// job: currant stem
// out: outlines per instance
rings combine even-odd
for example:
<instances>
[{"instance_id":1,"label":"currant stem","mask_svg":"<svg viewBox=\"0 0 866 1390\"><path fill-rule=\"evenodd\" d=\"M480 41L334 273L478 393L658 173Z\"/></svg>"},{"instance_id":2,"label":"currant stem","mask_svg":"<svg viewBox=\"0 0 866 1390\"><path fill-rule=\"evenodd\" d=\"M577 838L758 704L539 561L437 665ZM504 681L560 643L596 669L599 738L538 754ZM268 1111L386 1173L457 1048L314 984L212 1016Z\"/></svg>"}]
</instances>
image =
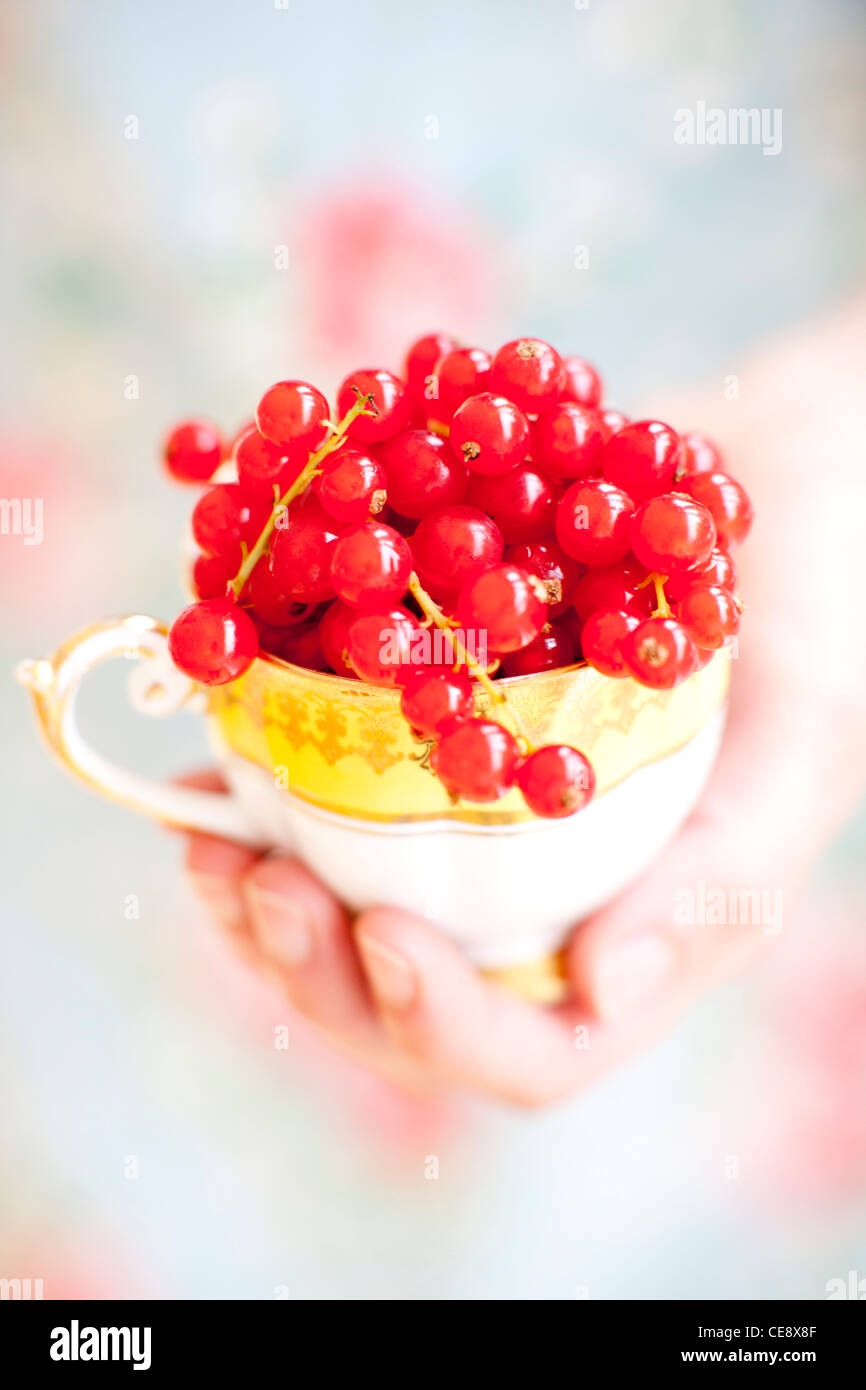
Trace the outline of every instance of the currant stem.
<instances>
[{"instance_id":1,"label":"currant stem","mask_svg":"<svg viewBox=\"0 0 866 1390\"><path fill-rule=\"evenodd\" d=\"M649 576L654 586L656 601L656 608L652 615L655 619L659 617L666 618L671 617L672 611L666 596L664 586L666 577L654 572Z\"/></svg>"},{"instance_id":2,"label":"currant stem","mask_svg":"<svg viewBox=\"0 0 866 1390\"><path fill-rule=\"evenodd\" d=\"M448 634L458 660L464 664L472 675L483 687L491 700L503 708L526 747L527 753L535 752L535 747L521 718L509 703L505 695L491 679L486 668L475 659L455 631L452 623L422 586L417 574L413 572L409 580L409 590L425 614L437 628Z\"/></svg>"},{"instance_id":3,"label":"currant stem","mask_svg":"<svg viewBox=\"0 0 866 1390\"><path fill-rule=\"evenodd\" d=\"M338 423L332 427L333 431L318 449L312 454L301 472L282 496L276 496L270 515L255 544L244 557L237 573L229 587L235 598L239 598L252 572L266 551L278 517L289 504L306 489L317 474L322 461L343 443L350 425L360 415L377 413L366 408L374 403L372 396L359 394L357 400Z\"/></svg>"}]
</instances>

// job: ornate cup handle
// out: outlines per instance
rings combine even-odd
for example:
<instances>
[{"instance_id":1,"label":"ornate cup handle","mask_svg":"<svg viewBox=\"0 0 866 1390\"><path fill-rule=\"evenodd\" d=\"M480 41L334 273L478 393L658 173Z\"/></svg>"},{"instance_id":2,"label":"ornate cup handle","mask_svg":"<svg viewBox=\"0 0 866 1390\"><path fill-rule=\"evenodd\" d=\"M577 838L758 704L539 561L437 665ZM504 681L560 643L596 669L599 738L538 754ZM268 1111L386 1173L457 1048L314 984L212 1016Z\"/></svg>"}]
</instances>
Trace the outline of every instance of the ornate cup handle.
<instances>
[{"instance_id":1,"label":"ornate cup handle","mask_svg":"<svg viewBox=\"0 0 866 1390\"><path fill-rule=\"evenodd\" d=\"M119 657L134 658L142 662L133 670L128 688L132 705L141 712L162 716L183 707L204 707L204 694L175 668L167 653L167 628L150 617L136 615L97 622L68 639L51 658L19 663L15 677L31 691L38 720L50 747L68 771L102 795L170 825L201 831L259 847L262 843L236 796L179 787L128 771L108 761L86 743L77 725L74 706L83 676L105 661Z\"/></svg>"}]
</instances>

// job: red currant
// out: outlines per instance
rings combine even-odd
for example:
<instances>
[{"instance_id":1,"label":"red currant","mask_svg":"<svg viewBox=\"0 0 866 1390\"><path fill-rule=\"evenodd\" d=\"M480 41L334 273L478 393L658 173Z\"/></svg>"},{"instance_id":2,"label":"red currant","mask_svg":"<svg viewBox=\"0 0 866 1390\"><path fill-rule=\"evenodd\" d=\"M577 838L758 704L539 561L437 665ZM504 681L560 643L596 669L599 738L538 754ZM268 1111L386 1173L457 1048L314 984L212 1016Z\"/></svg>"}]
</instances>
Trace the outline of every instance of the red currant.
<instances>
[{"instance_id":1,"label":"red currant","mask_svg":"<svg viewBox=\"0 0 866 1390\"><path fill-rule=\"evenodd\" d=\"M474 474L470 482L467 501L489 515L494 520L508 544L538 539L550 533L553 524L556 494L550 480L530 464L521 464L505 474L493 476Z\"/></svg>"},{"instance_id":2,"label":"red currant","mask_svg":"<svg viewBox=\"0 0 866 1390\"><path fill-rule=\"evenodd\" d=\"M599 472L602 448L607 435L597 411L572 401L562 401L540 416L533 429L533 457L538 466L558 478L569 479L588 477Z\"/></svg>"},{"instance_id":3,"label":"red currant","mask_svg":"<svg viewBox=\"0 0 866 1390\"><path fill-rule=\"evenodd\" d=\"M641 617L629 610L621 608L599 608L588 617L583 626L581 637L583 654L588 663L604 675L615 678L627 676L629 672L623 659L622 644L625 638L639 626Z\"/></svg>"},{"instance_id":4,"label":"red currant","mask_svg":"<svg viewBox=\"0 0 866 1390\"><path fill-rule=\"evenodd\" d=\"M332 582L338 595L343 601L359 607L381 611L395 605L405 593L413 567L412 556L408 543L395 529L376 521L368 520L345 532L334 548L331 565Z\"/></svg>"},{"instance_id":5,"label":"red currant","mask_svg":"<svg viewBox=\"0 0 866 1390\"><path fill-rule=\"evenodd\" d=\"M626 560L618 566L591 568L578 582L574 590L574 605L579 616L585 621L598 609L626 609L632 612L648 616L652 607L652 595L649 585L640 588L642 578L646 577L645 568L630 560Z\"/></svg>"},{"instance_id":6,"label":"red currant","mask_svg":"<svg viewBox=\"0 0 866 1390\"><path fill-rule=\"evenodd\" d=\"M493 360L490 379L493 390L506 397L525 412L537 413L556 401L566 382L565 368L559 354L548 344L536 338L523 338L508 343L499 349Z\"/></svg>"},{"instance_id":7,"label":"red currant","mask_svg":"<svg viewBox=\"0 0 866 1390\"><path fill-rule=\"evenodd\" d=\"M575 643L567 629L555 623L545 623L540 633L527 645L518 651L507 654L502 660L502 669L506 678L533 674L542 671L570 666L575 661Z\"/></svg>"},{"instance_id":8,"label":"red currant","mask_svg":"<svg viewBox=\"0 0 866 1390\"><path fill-rule=\"evenodd\" d=\"M642 622L622 639L621 648L623 657L629 672L642 684L657 689L670 689L685 680L695 668L697 654L694 642L682 624L672 618L652 617Z\"/></svg>"},{"instance_id":9,"label":"red currant","mask_svg":"<svg viewBox=\"0 0 866 1390\"><path fill-rule=\"evenodd\" d=\"M450 795L477 802L497 801L513 784L520 761L520 753L515 739L503 726L490 720L471 718L457 723L444 734L432 752L430 764Z\"/></svg>"},{"instance_id":10,"label":"red currant","mask_svg":"<svg viewBox=\"0 0 866 1390\"><path fill-rule=\"evenodd\" d=\"M255 415L259 433L272 444L284 449L291 448L301 453L315 451L326 437L330 408L324 395L309 383L292 380L277 382L261 398Z\"/></svg>"},{"instance_id":11,"label":"red currant","mask_svg":"<svg viewBox=\"0 0 866 1390\"><path fill-rule=\"evenodd\" d=\"M741 609L735 597L726 589L719 585L695 583L683 593L676 606L677 615L699 648L715 650L727 644L740 629Z\"/></svg>"},{"instance_id":12,"label":"red currant","mask_svg":"<svg viewBox=\"0 0 866 1390\"><path fill-rule=\"evenodd\" d=\"M720 545L727 549L742 542L750 530L753 518L752 505L745 491L738 482L723 472L716 471L711 473L704 472L682 479L681 487L709 510L714 520Z\"/></svg>"},{"instance_id":13,"label":"red currant","mask_svg":"<svg viewBox=\"0 0 866 1390\"><path fill-rule=\"evenodd\" d=\"M366 443L376 444L391 438L409 423L412 412L412 399L403 381L385 368L357 370L346 377L338 391L338 411L341 419L358 400L358 393L372 397L372 405L367 408L377 413L360 415L351 424L348 433L351 438Z\"/></svg>"},{"instance_id":14,"label":"red currant","mask_svg":"<svg viewBox=\"0 0 866 1390\"><path fill-rule=\"evenodd\" d=\"M169 652L175 665L185 674L197 682L210 685L224 684L235 679L247 670L259 652L258 636L252 619L230 598L211 598L193 604L182 611L171 626L168 641Z\"/></svg>"},{"instance_id":15,"label":"red currant","mask_svg":"<svg viewBox=\"0 0 866 1390\"><path fill-rule=\"evenodd\" d=\"M733 591L736 578L733 561L724 550L718 548L713 550L709 558L704 564L682 574L671 576L666 583L665 589L668 599L672 601L681 597L684 592L696 582L719 585Z\"/></svg>"},{"instance_id":16,"label":"red currant","mask_svg":"<svg viewBox=\"0 0 866 1390\"><path fill-rule=\"evenodd\" d=\"M306 451L273 445L261 435L256 426L252 426L238 439L234 453L239 482L253 490L265 490L272 499L275 485L282 494L306 462Z\"/></svg>"},{"instance_id":17,"label":"red currant","mask_svg":"<svg viewBox=\"0 0 866 1390\"><path fill-rule=\"evenodd\" d=\"M331 577L331 564L333 552L343 528L327 514L314 498L292 506L287 517L287 525L276 529L271 545L270 566L276 587L290 598L307 603L318 603L332 598L335 593Z\"/></svg>"},{"instance_id":18,"label":"red currant","mask_svg":"<svg viewBox=\"0 0 866 1390\"><path fill-rule=\"evenodd\" d=\"M438 509L421 520L412 539L412 550L417 570L424 585L437 593L455 593L466 577L475 571L499 563L503 549L503 538L493 521L482 512L472 507L458 505Z\"/></svg>"},{"instance_id":19,"label":"red currant","mask_svg":"<svg viewBox=\"0 0 866 1390\"><path fill-rule=\"evenodd\" d=\"M199 499L192 515L192 532L199 548L209 554L222 556L233 565L233 574L239 566L242 558L241 543L252 544L258 537L268 517L270 508L266 499L242 484L224 483L211 486Z\"/></svg>"},{"instance_id":20,"label":"red currant","mask_svg":"<svg viewBox=\"0 0 866 1390\"><path fill-rule=\"evenodd\" d=\"M539 633L547 618L542 584L516 565L502 564L493 566L467 579L460 590L457 608L459 619L464 628L486 633L487 649L497 654L517 651L532 641Z\"/></svg>"},{"instance_id":21,"label":"red currant","mask_svg":"<svg viewBox=\"0 0 866 1390\"><path fill-rule=\"evenodd\" d=\"M670 490L682 458L681 442L675 431L661 421L641 420L627 425L615 433L605 445L601 460L603 477L625 491L638 504L650 497Z\"/></svg>"},{"instance_id":22,"label":"red currant","mask_svg":"<svg viewBox=\"0 0 866 1390\"><path fill-rule=\"evenodd\" d=\"M568 488L558 505L556 519L556 537L563 549L575 559L589 565L611 566L624 557L630 549L629 525L634 506L631 497L610 482L593 479L577 481Z\"/></svg>"},{"instance_id":23,"label":"red currant","mask_svg":"<svg viewBox=\"0 0 866 1390\"><path fill-rule=\"evenodd\" d=\"M405 362L404 375L409 391L414 398L420 400L424 399L428 381L442 356L451 352L458 348L457 340L447 334L433 333L422 337L415 341L408 351Z\"/></svg>"},{"instance_id":24,"label":"red currant","mask_svg":"<svg viewBox=\"0 0 866 1390\"><path fill-rule=\"evenodd\" d=\"M599 412L600 421L605 437L605 443L613 435L631 423L629 417L619 410L613 409L604 409Z\"/></svg>"},{"instance_id":25,"label":"red currant","mask_svg":"<svg viewBox=\"0 0 866 1390\"><path fill-rule=\"evenodd\" d=\"M420 630L417 620L406 608L397 607L387 611L361 613L349 629L347 647L348 660L358 677L371 684L386 686L398 684L412 663L412 651L413 641Z\"/></svg>"},{"instance_id":26,"label":"red currant","mask_svg":"<svg viewBox=\"0 0 866 1390\"><path fill-rule=\"evenodd\" d=\"M236 567L231 556L199 554L193 563L191 577L192 587L199 598L204 599L225 596L228 585L236 573Z\"/></svg>"},{"instance_id":27,"label":"red currant","mask_svg":"<svg viewBox=\"0 0 866 1390\"><path fill-rule=\"evenodd\" d=\"M243 601L251 607L253 617L272 627L284 628L301 622L309 615L310 607L286 596L276 584L267 557L263 557L254 568L242 595Z\"/></svg>"},{"instance_id":28,"label":"red currant","mask_svg":"<svg viewBox=\"0 0 866 1390\"><path fill-rule=\"evenodd\" d=\"M529 422L521 410L508 399L490 392L482 392L466 399L455 412L450 429L450 443L457 456L473 472L492 474L505 473L522 461L527 452L529 440Z\"/></svg>"},{"instance_id":29,"label":"red currant","mask_svg":"<svg viewBox=\"0 0 866 1390\"><path fill-rule=\"evenodd\" d=\"M165 466L169 473L179 481L201 483L209 480L219 466L223 455L222 437L216 427L207 420L191 420L176 426L165 440L163 454Z\"/></svg>"},{"instance_id":30,"label":"red currant","mask_svg":"<svg viewBox=\"0 0 866 1390\"><path fill-rule=\"evenodd\" d=\"M602 384L599 374L591 364L576 356L568 356L563 359L565 374L565 383L561 392L561 398L575 401L580 404L591 407L598 407L602 398Z\"/></svg>"},{"instance_id":31,"label":"red currant","mask_svg":"<svg viewBox=\"0 0 866 1390\"><path fill-rule=\"evenodd\" d=\"M308 622L283 630L272 650L278 657L292 665L315 671L328 671L329 665L322 648L320 627L317 623Z\"/></svg>"},{"instance_id":32,"label":"red currant","mask_svg":"<svg viewBox=\"0 0 866 1390\"><path fill-rule=\"evenodd\" d=\"M649 569L667 575L683 573L705 564L712 554L716 539L715 528L710 511L690 497L679 493L670 493L651 498L638 508L631 521L630 532L631 546L637 559Z\"/></svg>"},{"instance_id":33,"label":"red currant","mask_svg":"<svg viewBox=\"0 0 866 1390\"><path fill-rule=\"evenodd\" d=\"M676 478L699 473L709 473L723 470L723 461L720 451L716 445L705 436L697 432L691 431L681 436L684 455Z\"/></svg>"},{"instance_id":34,"label":"red currant","mask_svg":"<svg viewBox=\"0 0 866 1390\"><path fill-rule=\"evenodd\" d=\"M473 713L474 704L472 683L465 671L455 671L445 666L434 669L414 669L402 682L401 711L410 725L421 738L430 739L436 738L449 721L468 719Z\"/></svg>"},{"instance_id":35,"label":"red currant","mask_svg":"<svg viewBox=\"0 0 866 1390\"><path fill-rule=\"evenodd\" d=\"M544 587L549 617L557 617L569 606L576 586L582 573L582 567L568 556L557 542L546 539L514 545L507 552L504 558L539 579Z\"/></svg>"},{"instance_id":36,"label":"red currant","mask_svg":"<svg viewBox=\"0 0 866 1390\"><path fill-rule=\"evenodd\" d=\"M428 413L432 419L445 423L449 423L458 407L469 397L486 391L489 386L492 359L488 353L478 348L458 348L443 355L436 363L432 374L435 385L435 395L431 396L427 404Z\"/></svg>"},{"instance_id":37,"label":"red currant","mask_svg":"<svg viewBox=\"0 0 866 1390\"><path fill-rule=\"evenodd\" d=\"M353 678L355 672L348 662L347 651L349 630L358 617L358 609L336 598L328 607L320 619L319 628L322 650L328 665L335 673Z\"/></svg>"},{"instance_id":38,"label":"red currant","mask_svg":"<svg viewBox=\"0 0 866 1390\"><path fill-rule=\"evenodd\" d=\"M595 773L589 760L572 746L550 744L537 749L525 759L518 771L517 781L527 806L538 816L546 818L560 818L569 816L584 808L592 798L596 785Z\"/></svg>"},{"instance_id":39,"label":"red currant","mask_svg":"<svg viewBox=\"0 0 866 1390\"><path fill-rule=\"evenodd\" d=\"M464 465L455 458L446 441L434 433L417 429L403 431L382 446L381 457L387 478L389 504L394 510L405 517L419 519L438 507L461 501L466 491L468 476Z\"/></svg>"},{"instance_id":40,"label":"red currant","mask_svg":"<svg viewBox=\"0 0 866 1390\"><path fill-rule=\"evenodd\" d=\"M326 512L337 520L346 523L357 523L372 515L380 514L387 502L387 482L385 472L380 463L369 455L352 449L344 449L325 460L320 474L314 479L313 490Z\"/></svg>"}]
</instances>

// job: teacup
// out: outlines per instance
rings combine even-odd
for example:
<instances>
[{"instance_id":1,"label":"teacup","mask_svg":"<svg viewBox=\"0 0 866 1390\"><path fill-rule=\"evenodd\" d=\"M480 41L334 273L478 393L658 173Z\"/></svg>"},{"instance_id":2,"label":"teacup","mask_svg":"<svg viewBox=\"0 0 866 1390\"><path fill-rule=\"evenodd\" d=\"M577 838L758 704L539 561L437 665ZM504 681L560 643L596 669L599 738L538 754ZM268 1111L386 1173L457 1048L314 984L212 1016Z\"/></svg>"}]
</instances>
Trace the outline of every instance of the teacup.
<instances>
[{"instance_id":1,"label":"teacup","mask_svg":"<svg viewBox=\"0 0 866 1390\"><path fill-rule=\"evenodd\" d=\"M397 691L295 667L272 656L261 655L240 679L205 691L182 676L168 659L165 627L150 617L130 616L100 622L73 636L49 659L21 663L17 675L30 688L42 730L67 769L100 793L173 825L202 830L261 847L295 851L354 911L385 902L427 917L449 935L478 967L533 998L552 1001L564 992L559 953L573 925L617 894L653 861L696 802L716 756L723 729L730 664L724 651L673 691L652 691L629 679L611 680L584 664L502 682L533 742L569 742L591 757L597 777L596 797L584 811L561 820L537 820L515 790L491 806L451 800L429 767L430 745L415 738L400 713ZM75 721L75 699L84 674L117 655L144 659L130 682L134 707L160 715L192 703L204 712L215 757L230 789L228 796L153 781L107 762L84 741ZM476 699L480 713L487 708L484 692Z\"/></svg>"}]
</instances>

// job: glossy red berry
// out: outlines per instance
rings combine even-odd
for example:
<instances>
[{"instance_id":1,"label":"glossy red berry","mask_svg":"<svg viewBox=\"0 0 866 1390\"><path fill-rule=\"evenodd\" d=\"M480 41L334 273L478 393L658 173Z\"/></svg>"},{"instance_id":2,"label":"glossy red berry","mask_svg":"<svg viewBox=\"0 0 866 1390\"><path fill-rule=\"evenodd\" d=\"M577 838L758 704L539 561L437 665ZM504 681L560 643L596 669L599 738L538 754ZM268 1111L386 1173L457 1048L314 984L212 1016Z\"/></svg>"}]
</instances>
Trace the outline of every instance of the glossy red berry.
<instances>
[{"instance_id":1,"label":"glossy red berry","mask_svg":"<svg viewBox=\"0 0 866 1390\"><path fill-rule=\"evenodd\" d=\"M635 556L647 569L666 575L678 574L700 567L708 561L714 549L716 538L715 526L710 511L690 497L679 493L670 493L651 498L638 508L631 521L630 530L631 546Z\"/></svg>"},{"instance_id":2,"label":"glossy red berry","mask_svg":"<svg viewBox=\"0 0 866 1390\"><path fill-rule=\"evenodd\" d=\"M627 676L629 672L623 659L622 645L625 638L639 626L642 617L632 611L620 608L599 608L589 615L583 625L581 640L583 655L587 662L604 675L616 678Z\"/></svg>"},{"instance_id":3,"label":"glossy red berry","mask_svg":"<svg viewBox=\"0 0 866 1390\"><path fill-rule=\"evenodd\" d=\"M538 338L521 338L510 342L501 347L493 359L490 381L493 390L506 397L525 412L536 414L555 402L566 383L566 375L562 360L554 348Z\"/></svg>"},{"instance_id":4,"label":"glossy red berry","mask_svg":"<svg viewBox=\"0 0 866 1390\"><path fill-rule=\"evenodd\" d=\"M424 400L430 378L438 361L445 355L458 348L457 340L450 335L442 333L433 333L420 338L413 343L408 352L405 360L404 377L410 393L416 400Z\"/></svg>"},{"instance_id":5,"label":"glossy red berry","mask_svg":"<svg viewBox=\"0 0 866 1390\"><path fill-rule=\"evenodd\" d=\"M478 573L466 580L460 591L457 607L458 616L463 627L486 635L486 645L489 652L498 654L516 651L527 645L539 634L547 618L541 583L515 565L500 564Z\"/></svg>"},{"instance_id":6,"label":"glossy red berry","mask_svg":"<svg viewBox=\"0 0 866 1390\"><path fill-rule=\"evenodd\" d=\"M243 591L242 602L252 610L252 616L269 626L283 628L296 625L308 617L311 610L309 604L299 602L285 595L275 582L268 557L263 557L256 565Z\"/></svg>"},{"instance_id":7,"label":"glossy red berry","mask_svg":"<svg viewBox=\"0 0 866 1390\"><path fill-rule=\"evenodd\" d=\"M577 613L585 621L598 609L625 609L643 616L650 616L653 594L650 585L641 586L641 582L646 576L645 568L628 558L619 565L589 569L575 586L573 600Z\"/></svg>"},{"instance_id":8,"label":"glossy red berry","mask_svg":"<svg viewBox=\"0 0 866 1390\"><path fill-rule=\"evenodd\" d=\"M524 760L517 774L517 782L527 805L536 815L546 818L560 818L569 816L584 808L592 798L596 783L594 770L588 759L572 746L550 744L537 749Z\"/></svg>"},{"instance_id":9,"label":"glossy red berry","mask_svg":"<svg viewBox=\"0 0 866 1390\"><path fill-rule=\"evenodd\" d=\"M220 555L233 565L233 573L239 567L242 556L241 543L253 544L264 526L270 511L267 500L243 484L233 483L214 484L200 496L192 515L192 529L195 540L200 549L211 555Z\"/></svg>"},{"instance_id":10,"label":"glossy red berry","mask_svg":"<svg viewBox=\"0 0 866 1390\"><path fill-rule=\"evenodd\" d=\"M307 603L318 603L332 598L335 592L331 577L331 563L333 552L343 527L328 515L315 499L290 506L286 526L277 528L271 542L270 567L277 588L290 598Z\"/></svg>"},{"instance_id":11,"label":"glossy red berry","mask_svg":"<svg viewBox=\"0 0 866 1390\"><path fill-rule=\"evenodd\" d=\"M266 391L259 403L256 414L256 422L260 434L272 444L281 448L310 453L316 450L326 437L330 408L324 395L309 383L293 380L286 380L277 383Z\"/></svg>"},{"instance_id":12,"label":"glossy red berry","mask_svg":"<svg viewBox=\"0 0 866 1390\"><path fill-rule=\"evenodd\" d=\"M253 424L237 441L234 452L239 481L250 489L264 491L272 498L274 487L278 488L280 493L284 492L305 463L307 456L307 451L273 445L261 435Z\"/></svg>"},{"instance_id":13,"label":"glossy red berry","mask_svg":"<svg viewBox=\"0 0 866 1390\"><path fill-rule=\"evenodd\" d=\"M691 431L681 436L683 455L677 478L699 473L709 473L723 470L723 461L720 450L713 442L701 433Z\"/></svg>"},{"instance_id":14,"label":"glossy red berry","mask_svg":"<svg viewBox=\"0 0 866 1390\"><path fill-rule=\"evenodd\" d=\"M419 519L439 507L460 502L466 492L468 476L465 466L455 457L446 440L427 430L409 429L401 432L382 446L380 456L387 478L389 505L402 516Z\"/></svg>"},{"instance_id":15,"label":"glossy red berry","mask_svg":"<svg viewBox=\"0 0 866 1390\"><path fill-rule=\"evenodd\" d=\"M325 460L320 474L314 479L313 490L325 511L336 520L345 523L358 523L370 516L380 514L387 502L387 482L385 472L380 463L369 455L355 450L345 448Z\"/></svg>"},{"instance_id":16,"label":"glossy red berry","mask_svg":"<svg viewBox=\"0 0 866 1390\"><path fill-rule=\"evenodd\" d=\"M471 471L490 475L504 473L522 461L526 454L529 442L529 423L524 413L507 398L488 392L482 392L466 399L454 414L450 432L450 443L456 455Z\"/></svg>"},{"instance_id":17,"label":"glossy red berry","mask_svg":"<svg viewBox=\"0 0 866 1390\"><path fill-rule=\"evenodd\" d=\"M200 599L212 598L225 596L228 585L235 575L236 567L231 556L199 554L192 565L191 582L193 590Z\"/></svg>"},{"instance_id":18,"label":"glossy red berry","mask_svg":"<svg viewBox=\"0 0 866 1390\"><path fill-rule=\"evenodd\" d=\"M575 401L580 404L591 407L599 407L602 397L602 383L599 374L591 364L576 356L568 356L563 359L565 381L561 393L561 398Z\"/></svg>"},{"instance_id":19,"label":"glossy red berry","mask_svg":"<svg viewBox=\"0 0 866 1390\"><path fill-rule=\"evenodd\" d=\"M630 423L630 418L619 410L607 408L599 411L599 418L605 437L605 443L613 435Z\"/></svg>"},{"instance_id":20,"label":"glossy red berry","mask_svg":"<svg viewBox=\"0 0 866 1390\"><path fill-rule=\"evenodd\" d=\"M413 664L413 643L420 628L414 616L402 606L387 611L361 612L349 629L347 647L348 660L356 675L362 680L372 684L386 686L398 684Z\"/></svg>"},{"instance_id":21,"label":"glossy red berry","mask_svg":"<svg viewBox=\"0 0 866 1390\"><path fill-rule=\"evenodd\" d=\"M611 483L603 480L590 479L576 481L565 493L559 503L556 516L556 537L563 549L576 560L589 565L611 566L623 558L630 549L629 525L634 506L631 497Z\"/></svg>"},{"instance_id":22,"label":"glossy red berry","mask_svg":"<svg viewBox=\"0 0 866 1390\"><path fill-rule=\"evenodd\" d=\"M652 617L643 621L622 640L621 649L626 666L631 675L641 683L652 688L669 689L684 681L695 669L697 656L695 644L683 625L673 618Z\"/></svg>"},{"instance_id":23,"label":"glossy red berry","mask_svg":"<svg viewBox=\"0 0 866 1390\"><path fill-rule=\"evenodd\" d=\"M670 576L665 586L666 596L672 601L681 597L683 593L695 583L716 584L733 591L736 580L735 566L726 551L716 548L704 564L682 574Z\"/></svg>"},{"instance_id":24,"label":"glossy red berry","mask_svg":"<svg viewBox=\"0 0 866 1390\"><path fill-rule=\"evenodd\" d=\"M485 512L494 520L507 544L539 539L552 531L557 494L550 479L530 464L520 464L507 473L493 476L474 474L469 485L467 502Z\"/></svg>"},{"instance_id":25,"label":"glossy red berry","mask_svg":"<svg viewBox=\"0 0 866 1390\"><path fill-rule=\"evenodd\" d=\"M497 801L513 785L520 760L520 753L515 739L503 726L490 720L471 718L458 723L443 735L431 754L431 766L451 796L477 802Z\"/></svg>"},{"instance_id":26,"label":"glossy red berry","mask_svg":"<svg viewBox=\"0 0 866 1390\"><path fill-rule=\"evenodd\" d=\"M716 471L711 473L704 472L681 479L681 488L706 507L713 517L720 545L726 549L739 544L745 539L752 525L753 511L750 499L740 484L724 472Z\"/></svg>"},{"instance_id":27,"label":"glossy red berry","mask_svg":"<svg viewBox=\"0 0 866 1390\"><path fill-rule=\"evenodd\" d=\"M334 548L331 565L332 583L339 598L357 607L381 611L393 607L405 594L413 566L412 555L407 541L394 529L380 522L369 520L345 532Z\"/></svg>"},{"instance_id":28,"label":"glossy red berry","mask_svg":"<svg viewBox=\"0 0 866 1390\"><path fill-rule=\"evenodd\" d=\"M545 599L550 617L558 617L571 603L574 591L584 568L570 558L556 541L545 539L538 541L520 543L509 548L504 557L508 562L515 564L540 580L545 590Z\"/></svg>"},{"instance_id":29,"label":"glossy red berry","mask_svg":"<svg viewBox=\"0 0 866 1390\"><path fill-rule=\"evenodd\" d=\"M676 606L677 615L699 648L714 650L726 645L739 632L741 617L741 608L736 598L726 589L719 585L711 585L698 582L694 584L683 593Z\"/></svg>"},{"instance_id":30,"label":"glossy red berry","mask_svg":"<svg viewBox=\"0 0 866 1390\"><path fill-rule=\"evenodd\" d=\"M421 738L432 739L437 737L446 725L472 716L474 707L472 682L465 671L455 671L447 667L438 667L434 669L415 669L402 680L401 710L407 721Z\"/></svg>"},{"instance_id":31,"label":"glossy red berry","mask_svg":"<svg viewBox=\"0 0 866 1390\"><path fill-rule=\"evenodd\" d=\"M167 437L164 444L163 456L166 469L176 479L183 482L201 483L209 480L219 466L223 456L223 445L221 435L215 425L205 420L191 420L176 426Z\"/></svg>"},{"instance_id":32,"label":"glossy red berry","mask_svg":"<svg viewBox=\"0 0 866 1390\"><path fill-rule=\"evenodd\" d=\"M679 437L672 428L659 421L641 420L627 425L615 433L605 445L601 460L603 474L606 479L625 491L638 504L650 497L671 490L677 470L682 460L682 450Z\"/></svg>"},{"instance_id":33,"label":"glossy red berry","mask_svg":"<svg viewBox=\"0 0 866 1390\"><path fill-rule=\"evenodd\" d=\"M458 348L443 355L435 364L430 385L430 394L426 402L427 413L431 419L448 424L459 406L471 396L487 391L489 387L492 358L481 348Z\"/></svg>"},{"instance_id":34,"label":"glossy red berry","mask_svg":"<svg viewBox=\"0 0 866 1390\"><path fill-rule=\"evenodd\" d=\"M556 623L548 622L531 642L520 650L505 655L502 662L502 672L507 677L516 677L568 666L575 662L575 643L568 630Z\"/></svg>"},{"instance_id":35,"label":"glossy red berry","mask_svg":"<svg viewBox=\"0 0 866 1390\"><path fill-rule=\"evenodd\" d=\"M540 416L533 429L532 450L535 464L557 478L570 479L589 477L600 471L601 451L608 435L596 410L571 401L561 401Z\"/></svg>"},{"instance_id":36,"label":"glossy red berry","mask_svg":"<svg viewBox=\"0 0 866 1390\"><path fill-rule=\"evenodd\" d=\"M319 628L322 650L328 666L337 674L350 677L354 676L355 672L348 662L347 651L349 630L358 617L358 609L335 598L326 609L319 622Z\"/></svg>"},{"instance_id":37,"label":"glossy red berry","mask_svg":"<svg viewBox=\"0 0 866 1390\"><path fill-rule=\"evenodd\" d=\"M391 438L409 424L412 411L412 399L404 382L384 368L358 370L346 377L338 391L338 412L341 419L358 400L358 393L372 397L372 403L368 408L376 413L360 415L352 423L348 432L350 439L370 444L377 444Z\"/></svg>"},{"instance_id":38,"label":"glossy red berry","mask_svg":"<svg viewBox=\"0 0 866 1390\"><path fill-rule=\"evenodd\" d=\"M416 567L423 584L437 593L454 593L459 589L467 576L482 568L499 563L503 549L503 537L493 521L478 509L462 505L439 508L421 520L412 539L411 545Z\"/></svg>"},{"instance_id":39,"label":"glossy red berry","mask_svg":"<svg viewBox=\"0 0 866 1390\"><path fill-rule=\"evenodd\" d=\"M194 681L209 685L224 684L235 679L247 670L259 651L258 637L253 620L230 598L212 598L195 603L183 610L171 626L168 641L169 652L175 665Z\"/></svg>"}]
</instances>

